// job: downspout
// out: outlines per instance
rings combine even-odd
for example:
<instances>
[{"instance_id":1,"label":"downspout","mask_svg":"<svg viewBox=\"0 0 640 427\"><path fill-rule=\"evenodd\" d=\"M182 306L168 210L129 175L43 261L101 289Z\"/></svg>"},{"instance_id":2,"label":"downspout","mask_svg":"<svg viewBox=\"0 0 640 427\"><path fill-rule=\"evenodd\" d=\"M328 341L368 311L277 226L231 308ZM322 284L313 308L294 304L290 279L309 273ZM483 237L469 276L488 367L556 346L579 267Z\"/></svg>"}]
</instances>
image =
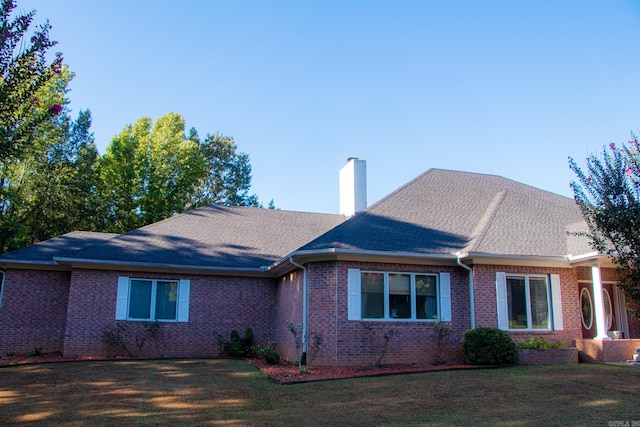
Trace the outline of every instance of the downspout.
<instances>
[{"instance_id":1,"label":"downspout","mask_svg":"<svg viewBox=\"0 0 640 427\"><path fill-rule=\"evenodd\" d=\"M307 351L307 341L308 319L308 277L307 268L295 262L291 256L288 261L294 266L299 268L303 270L303 300L302 309L303 307L302 316L302 352L301 356L300 365L306 365Z\"/></svg>"},{"instance_id":2,"label":"downspout","mask_svg":"<svg viewBox=\"0 0 640 427\"><path fill-rule=\"evenodd\" d=\"M474 288L473 269L470 267L464 264L460 261L460 252L455 252L456 260L457 265L465 269L469 272L469 281L470 303L470 315L471 329L475 329L475 307Z\"/></svg>"},{"instance_id":3,"label":"downspout","mask_svg":"<svg viewBox=\"0 0 640 427\"><path fill-rule=\"evenodd\" d=\"M2 307L3 303L3 296L5 285L5 280L6 274L4 270L0 270L0 274L2 275L2 278L0 282L0 308Z\"/></svg>"}]
</instances>

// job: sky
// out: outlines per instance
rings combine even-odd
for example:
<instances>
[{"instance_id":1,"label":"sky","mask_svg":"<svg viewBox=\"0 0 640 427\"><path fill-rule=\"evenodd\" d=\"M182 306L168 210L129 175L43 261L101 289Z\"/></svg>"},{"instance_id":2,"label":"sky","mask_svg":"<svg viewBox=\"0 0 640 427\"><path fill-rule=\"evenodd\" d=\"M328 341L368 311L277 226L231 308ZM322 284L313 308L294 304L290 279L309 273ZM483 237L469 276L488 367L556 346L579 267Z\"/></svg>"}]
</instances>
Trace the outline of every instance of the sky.
<instances>
[{"instance_id":1,"label":"sky","mask_svg":"<svg viewBox=\"0 0 640 427\"><path fill-rule=\"evenodd\" d=\"M632 131L640 132L640 1L620 0L485 0L408 0L191 1L144 0L15 0L19 11L36 10L35 24L48 20L53 27L50 34L75 77L69 86L72 116L85 109L92 111L92 128L99 152L103 153L113 137L143 116L157 119L169 112L179 113L203 137L217 132L234 138L239 151L249 155L252 171L252 190L266 206L271 199L280 210L339 213L338 174L350 156L366 160L369 205L431 168L494 174L572 198L570 183L575 177L567 162L573 156L582 167L588 154L601 152L604 146L626 142Z\"/></svg>"}]
</instances>

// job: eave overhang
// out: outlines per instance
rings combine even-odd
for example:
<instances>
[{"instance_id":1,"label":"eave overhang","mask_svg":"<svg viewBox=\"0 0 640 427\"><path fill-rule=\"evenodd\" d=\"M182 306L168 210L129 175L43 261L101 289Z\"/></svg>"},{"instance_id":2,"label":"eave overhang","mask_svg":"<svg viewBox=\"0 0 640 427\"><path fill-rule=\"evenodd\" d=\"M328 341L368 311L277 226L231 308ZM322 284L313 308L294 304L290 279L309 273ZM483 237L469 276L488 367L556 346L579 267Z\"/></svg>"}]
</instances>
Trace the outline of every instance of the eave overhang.
<instances>
[{"instance_id":1,"label":"eave overhang","mask_svg":"<svg viewBox=\"0 0 640 427\"><path fill-rule=\"evenodd\" d=\"M60 271L70 271L70 268L67 266L61 265L53 261L44 261L22 260L11 260L9 261L4 261L0 262L0 269L6 270L8 269L37 270Z\"/></svg>"},{"instance_id":2,"label":"eave overhang","mask_svg":"<svg viewBox=\"0 0 640 427\"><path fill-rule=\"evenodd\" d=\"M296 264L305 264L311 262L334 261L377 262L382 263L398 263L420 265L441 265L456 266L456 258L454 254L432 253L400 252L359 250L335 248L328 248L317 250L307 250L295 251L267 267L268 271L273 272L276 276L288 273L296 268L290 261L294 257Z\"/></svg>"},{"instance_id":3,"label":"eave overhang","mask_svg":"<svg viewBox=\"0 0 640 427\"><path fill-rule=\"evenodd\" d=\"M556 256L533 256L494 254L472 252L431 253L375 251L335 248L295 251L269 265L257 267L202 266L190 265L131 262L127 261L56 257L51 261L14 260L1 262L0 266L4 269L41 269L55 271L70 271L74 269L122 270L161 273L176 273L206 275L218 275L252 277L265 277L274 278L288 273L298 268L291 262L292 258L296 264L306 264L312 262L335 261L345 261L383 263L400 263L405 264L455 266L458 259L466 265L502 265L568 268L579 266L588 266L615 267L608 255L596 252L578 255Z\"/></svg>"},{"instance_id":4,"label":"eave overhang","mask_svg":"<svg viewBox=\"0 0 640 427\"><path fill-rule=\"evenodd\" d=\"M576 267L579 266L595 266L607 268L615 268L616 266L613 261L610 255L605 254L597 251L587 253L578 255L568 255L567 257L572 266Z\"/></svg>"},{"instance_id":5,"label":"eave overhang","mask_svg":"<svg viewBox=\"0 0 640 427\"><path fill-rule=\"evenodd\" d=\"M89 269L112 270L120 270L161 273L182 273L204 275L222 275L250 277L257 276L265 276L265 267L256 268L242 267L210 266L199 266L175 264L144 263L115 260L99 260L75 258L66 258L60 257L53 259L59 264L68 266L71 269Z\"/></svg>"},{"instance_id":6,"label":"eave overhang","mask_svg":"<svg viewBox=\"0 0 640 427\"><path fill-rule=\"evenodd\" d=\"M551 256L529 255L492 254L488 253L469 252L460 255L461 260L466 264L489 265L529 266L530 267L547 267L572 268L567 256Z\"/></svg>"}]
</instances>

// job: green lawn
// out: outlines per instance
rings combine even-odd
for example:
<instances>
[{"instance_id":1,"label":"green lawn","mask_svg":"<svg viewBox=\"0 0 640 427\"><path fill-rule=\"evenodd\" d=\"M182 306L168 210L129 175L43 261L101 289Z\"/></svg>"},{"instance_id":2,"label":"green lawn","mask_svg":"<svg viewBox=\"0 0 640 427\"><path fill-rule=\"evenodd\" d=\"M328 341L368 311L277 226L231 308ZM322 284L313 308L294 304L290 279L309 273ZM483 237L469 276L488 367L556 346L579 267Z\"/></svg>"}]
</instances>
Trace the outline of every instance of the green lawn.
<instances>
[{"instance_id":1,"label":"green lawn","mask_svg":"<svg viewBox=\"0 0 640 427\"><path fill-rule=\"evenodd\" d=\"M0 425L137 425L141 426L174 425L359 426L393 425L466 426L493 425L503 426L594 425L640 425L640 367L586 364L548 367L518 367L438 372L330 381L283 386L273 382L244 360L172 360L166 361L75 362L17 366L0 368Z\"/></svg>"}]
</instances>

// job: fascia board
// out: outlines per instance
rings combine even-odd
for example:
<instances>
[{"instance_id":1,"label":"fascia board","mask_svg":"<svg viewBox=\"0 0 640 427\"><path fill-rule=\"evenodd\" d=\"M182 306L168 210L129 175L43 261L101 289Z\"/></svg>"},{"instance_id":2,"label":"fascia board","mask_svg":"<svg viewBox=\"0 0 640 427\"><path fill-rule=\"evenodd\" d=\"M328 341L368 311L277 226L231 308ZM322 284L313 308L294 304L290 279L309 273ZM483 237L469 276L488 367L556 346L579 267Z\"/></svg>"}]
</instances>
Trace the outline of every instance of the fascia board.
<instances>
[{"instance_id":1,"label":"fascia board","mask_svg":"<svg viewBox=\"0 0 640 427\"><path fill-rule=\"evenodd\" d=\"M53 259L60 264L68 265L72 268L83 269L118 270L126 270L152 272L163 273L180 272L204 275L220 275L243 276L269 276L265 268L242 268L226 267L204 266L198 266L171 264L143 263L108 260L101 260L59 257Z\"/></svg>"},{"instance_id":2,"label":"fascia board","mask_svg":"<svg viewBox=\"0 0 640 427\"><path fill-rule=\"evenodd\" d=\"M67 271L69 270L68 266L62 265L54 261L45 261L23 260L12 260L8 261L0 261L0 268L7 269L34 269L58 271Z\"/></svg>"},{"instance_id":3,"label":"fascia board","mask_svg":"<svg viewBox=\"0 0 640 427\"><path fill-rule=\"evenodd\" d=\"M456 256L451 254L433 253L399 252L379 251L369 251L333 248L327 249L315 250L294 251L266 268L270 271L279 272L282 274L294 269L291 265L289 260L293 257L297 263L317 262L326 261L349 261L372 262L397 262L411 264L446 265L452 266L456 265Z\"/></svg>"},{"instance_id":4,"label":"fascia board","mask_svg":"<svg viewBox=\"0 0 640 427\"><path fill-rule=\"evenodd\" d=\"M493 264L498 265L528 266L535 267L549 267L570 268L571 264L566 256L536 256L514 255L479 253L470 252L460 259L472 263L470 264L487 265Z\"/></svg>"},{"instance_id":5,"label":"fascia board","mask_svg":"<svg viewBox=\"0 0 640 427\"><path fill-rule=\"evenodd\" d=\"M578 255L569 255L568 259L572 266L590 266L597 265L601 267L606 267L615 268L616 266L613 261L610 255L606 254L596 251Z\"/></svg>"}]
</instances>

